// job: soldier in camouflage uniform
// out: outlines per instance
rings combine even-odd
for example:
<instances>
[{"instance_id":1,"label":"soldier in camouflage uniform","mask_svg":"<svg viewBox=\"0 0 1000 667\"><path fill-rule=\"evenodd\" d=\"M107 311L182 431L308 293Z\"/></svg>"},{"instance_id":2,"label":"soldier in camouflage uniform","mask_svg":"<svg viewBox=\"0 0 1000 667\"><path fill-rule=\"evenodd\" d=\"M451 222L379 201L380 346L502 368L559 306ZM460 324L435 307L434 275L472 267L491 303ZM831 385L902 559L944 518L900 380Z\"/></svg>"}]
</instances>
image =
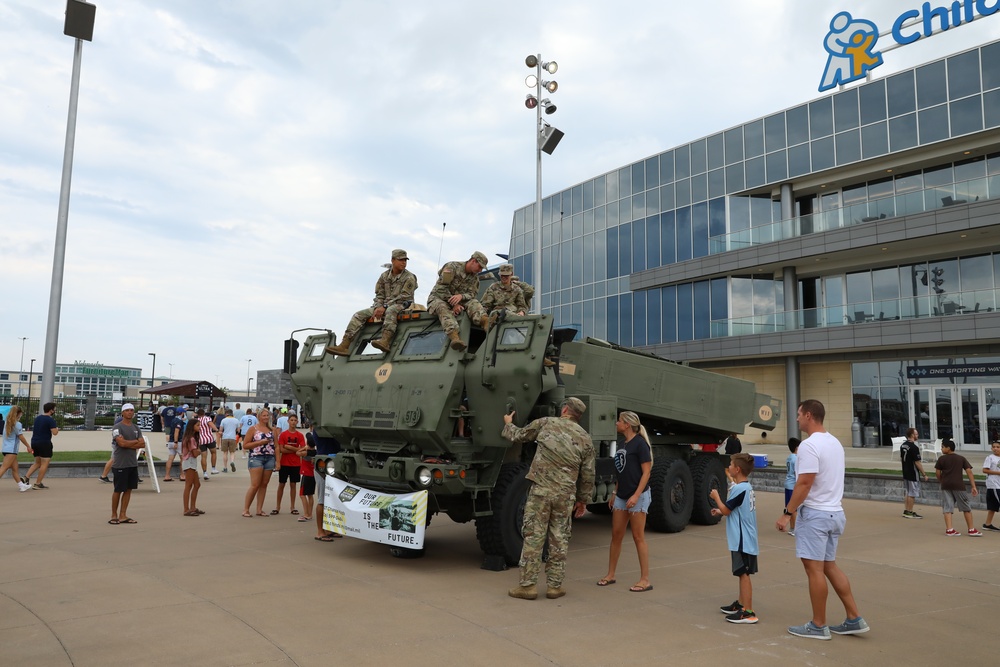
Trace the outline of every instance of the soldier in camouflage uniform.
<instances>
[{"instance_id":1,"label":"soldier in camouflage uniform","mask_svg":"<svg viewBox=\"0 0 1000 667\"><path fill-rule=\"evenodd\" d=\"M417 286L417 277L406 269L408 258L406 250L396 249L392 251L392 261L389 269L380 276L375 287L375 297L372 307L356 312L351 319L345 331L340 345L326 348L328 353L342 355L347 355L352 341L370 317L383 320L381 339L372 342L373 347L388 353L396 329L398 314L412 304Z\"/></svg>"},{"instance_id":2,"label":"soldier in camouflage uniform","mask_svg":"<svg viewBox=\"0 0 1000 667\"><path fill-rule=\"evenodd\" d=\"M508 593L512 598L537 599L536 585L542 566L542 553L546 537L550 543L547 567L547 598L554 599L565 595L562 586L565 574L565 563L571 531L571 515L581 517L593 495L595 480L595 451L591 437L578 423L587 406L579 399L571 396L564 404L559 418L549 417L536 419L521 429L513 424L513 412L504 416L502 436L516 443L537 442L537 450L526 478L533 481L525 507L522 531L524 543L520 560L520 579L518 587L510 589Z\"/></svg>"},{"instance_id":3,"label":"soldier in camouflage uniform","mask_svg":"<svg viewBox=\"0 0 1000 667\"><path fill-rule=\"evenodd\" d=\"M512 282L516 285L521 288L527 308L530 310L531 302L532 298L535 293L535 288L531 285L520 280L520 278L516 275L512 277Z\"/></svg>"},{"instance_id":4,"label":"soldier in camouflage uniform","mask_svg":"<svg viewBox=\"0 0 1000 667\"><path fill-rule=\"evenodd\" d=\"M509 314L524 315L528 310L523 293L519 287L512 282L513 270L513 265L508 263L499 267L500 282L492 284L486 291L481 302L483 307L490 315L489 323L490 327L494 326L501 313L505 311Z\"/></svg>"},{"instance_id":5,"label":"soldier in camouflage uniform","mask_svg":"<svg viewBox=\"0 0 1000 667\"><path fill-rule=\"evenodd\" d=\"M430 293L427 306L429 311L438 317L446 333L451 340L451 347L456 350L464 350L468 346L459 338L458 325L455 316L467 311L471 321L488 330L488 318L481 304L477 299L479 284L478 274L486 267L488 260L484 254L477 251L465 262L457 261L449 262L439 269L437 282Z\"/></svg>"}]
</instances>

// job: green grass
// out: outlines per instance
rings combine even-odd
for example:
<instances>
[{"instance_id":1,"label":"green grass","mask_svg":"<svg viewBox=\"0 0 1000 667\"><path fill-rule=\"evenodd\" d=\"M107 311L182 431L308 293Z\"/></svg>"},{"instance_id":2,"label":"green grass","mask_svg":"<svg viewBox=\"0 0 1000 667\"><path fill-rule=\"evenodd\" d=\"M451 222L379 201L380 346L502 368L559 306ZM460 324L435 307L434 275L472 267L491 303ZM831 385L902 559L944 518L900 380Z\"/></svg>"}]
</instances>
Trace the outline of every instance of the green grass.
<instances>
[{"instance_id":1,"label":"green grass","mask_svg":"<svg viewBox=\"0 0 1000 667\"><path fill-rule=\"evenodd\" d=\"M106 450L102 451L60 451L56 450L51 461L56 462L106 462L110 456L110 452ZM25 452L19 452L18 457L18 463L30 463L34 462L34 456ZM154 456L154 461L161 460Z\"/></svg>"}]
</instances>

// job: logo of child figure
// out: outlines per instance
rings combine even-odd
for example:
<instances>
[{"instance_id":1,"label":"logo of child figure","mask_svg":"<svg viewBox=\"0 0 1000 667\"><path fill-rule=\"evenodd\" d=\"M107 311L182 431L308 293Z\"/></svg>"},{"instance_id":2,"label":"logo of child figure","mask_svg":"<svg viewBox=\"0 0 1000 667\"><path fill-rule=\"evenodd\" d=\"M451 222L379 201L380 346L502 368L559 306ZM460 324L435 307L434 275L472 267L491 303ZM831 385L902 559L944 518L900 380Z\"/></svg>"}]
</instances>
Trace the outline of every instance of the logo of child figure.
<instances>
[{"instance_id":1,"label":"logo of child figure","mask_svg":"<svg viewBox=\"0 0 1000 667\"><path fill-rule=\"evenodd\" d=\"M824 41L824 46L829 55L819 89L822 92L865 77L870 70L882 64L883 60L881 53L873 50L878 37L878 30L873 22L862 19L854 19L849 12L844 11L835 15L830 23L830 30Z\"/></svg>"}]
</instances>

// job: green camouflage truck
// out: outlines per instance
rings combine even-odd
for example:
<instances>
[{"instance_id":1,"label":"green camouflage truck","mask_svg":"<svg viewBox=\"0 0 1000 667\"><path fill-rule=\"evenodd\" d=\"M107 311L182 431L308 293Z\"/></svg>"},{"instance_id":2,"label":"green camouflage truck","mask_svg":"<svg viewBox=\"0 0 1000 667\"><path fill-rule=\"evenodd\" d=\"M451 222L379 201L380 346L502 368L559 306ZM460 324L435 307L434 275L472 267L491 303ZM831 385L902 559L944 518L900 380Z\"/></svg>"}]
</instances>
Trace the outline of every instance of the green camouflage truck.
<instances>
[{"instance_id":1,"label":"green camouflage truck","mask_svg":"<svg viewBox=\"0 0 1000 667\"><path fill-rule=\"evenodd\" d=\"M294 338L286 342L286 371L290 373L294 391L307 417L315 421L319 435L336 437L342 448L337 457L316 460L317 474L333 475L356 485L389 494L428 490L428 517L441 512L457 522L475 522L477 537L488 561L516 564L520 556L523 508L530 483L525 477L535 445L514 445L500 436L504 414L516 410L515 422L519 427L536 418L558 415L561 404L569 395L581 398L588 408L580 422L595 442L597 479L590 510L604 513L615 484L614 452L618 443L615 422L621 409L638 412L655 449L651 478L652 502L647 522L652 530L678 532L691 522L714 525L719 519L711 515L709 495L713 488L726 492L725 458L716 453L697 451L689 443L718 443L731 433L742 433L747 425L770 431L780 417L780 402L756 392L753 383L693 368L595 339L575 340L576 330L554 328L551 315L508 316L487 332L461 318L461 337L470 343L467 351L454 351L436 318L426 312L404 312L388 354L369 344L380 337L380 323L368 322L346 356L333 356L324 350L336 342L331 331L308 336L296 362ZM394 547L396 556L419 556Z\"/></svg>"}]
</instances>

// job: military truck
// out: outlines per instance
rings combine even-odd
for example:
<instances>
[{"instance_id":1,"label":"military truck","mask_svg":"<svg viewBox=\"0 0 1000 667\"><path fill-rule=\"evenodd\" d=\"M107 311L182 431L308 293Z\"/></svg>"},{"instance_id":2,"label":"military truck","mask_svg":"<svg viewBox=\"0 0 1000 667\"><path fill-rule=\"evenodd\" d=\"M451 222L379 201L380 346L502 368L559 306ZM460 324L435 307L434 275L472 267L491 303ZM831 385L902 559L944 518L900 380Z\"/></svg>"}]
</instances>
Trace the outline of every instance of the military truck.
<instances>
[{"instance_id":1,"label":"military truck","mask_svg":"<svg viewBox=\"0 0 1000 667\"><path fill-rule=\"evenodd\" d=\"M652 530L679 532L690 522L714 524L709 498L711 489L726 490L725 461L719 454L697 451L688 443L718 443L730 433L742 433L746 425L769 431L780 417L780 402L756 392L753 383L693 368L649 354L591 338L576 340L576 330L554 328L551 315L508 316L487 332L460 318L461 337L470 343L466 351L453 350L436 317L426 312L408 311L402 314L389 353L380 352L369 344L380 337L380 323L368 322L354 341L348 356L335 357L324 350L336 342L331 331L308 336L296 364L294 335L286 344L286 371L291 374L293 389L307 416L316 421L318 434L338 438L342 449L334 459L317 459L317 474L327 474L383 493L429 492L427 518L441 512L457 522L475 522L478 540L487 557L514 565L520 557L523 508L531 482L525 478L536 445L515 445L500 436L504 414L515 410L515 423L521 427L535 418L558 415L565 397L578 396L588 407L580 423L591 434L597 451L596 484L590 509L604 513L615 484L614 452L618 444L615 423L620 410L638 412L655 449L651 478L652 502L647 522ZM404 549L392 548L395 556L419 556Z\"/></svg>"}]
</instances>

